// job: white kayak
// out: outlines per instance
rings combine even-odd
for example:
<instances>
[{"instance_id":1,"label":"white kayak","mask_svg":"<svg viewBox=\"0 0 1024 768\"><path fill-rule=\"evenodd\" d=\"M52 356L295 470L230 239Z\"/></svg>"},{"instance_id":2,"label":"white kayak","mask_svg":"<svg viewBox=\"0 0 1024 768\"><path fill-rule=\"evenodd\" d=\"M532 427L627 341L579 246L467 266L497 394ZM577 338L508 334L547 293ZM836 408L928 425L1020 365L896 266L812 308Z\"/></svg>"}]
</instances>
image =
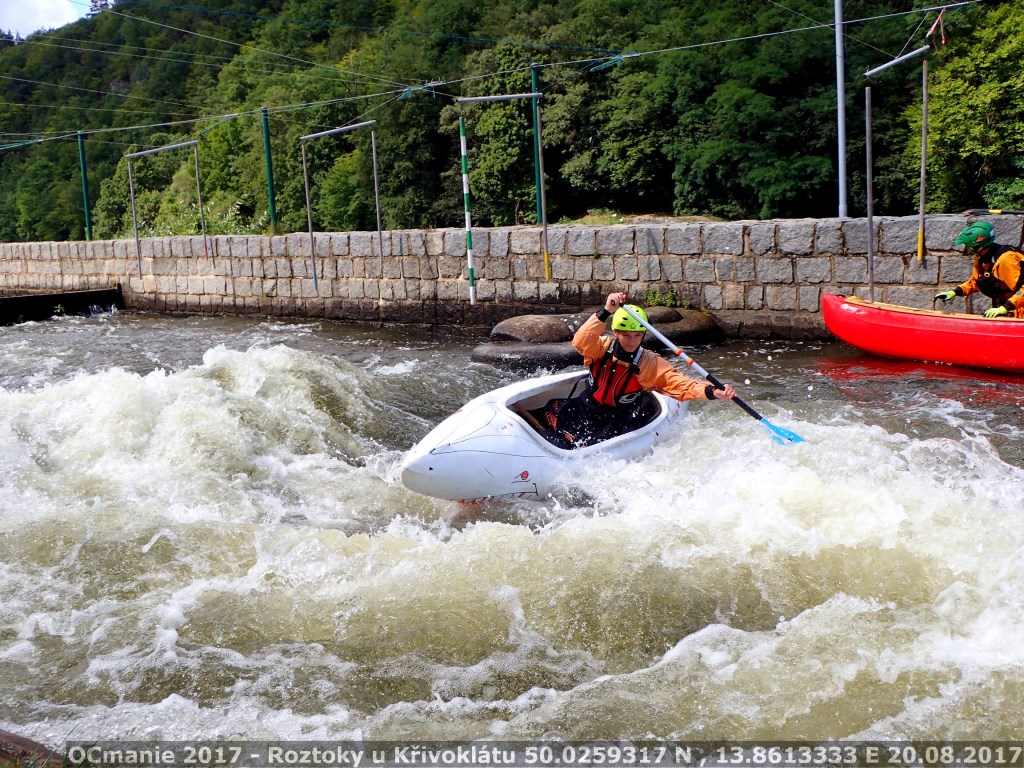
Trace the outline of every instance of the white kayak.
<instances>
[{"instance_id":1,"label":"white kayak","mask_svg":"<svg viewBox=\"0 0 1024 768\"><path fill-rule=\"evenodd\" d=\"M686 409L686 404L654 392L655 406L652 420L635 430L586 447L563 448L547 439L539 429L541 422L532 415L522 413L542 409L552 399L568 397L575 387L575 396L582 394L588 371L582 370L535 378L500 388L475 398L436 426L405 457L401 466L401 481L409 490L432 497L463 501L521 498L539 500L548 497L558 481L579 468L579 464L597 455L618 459L633 459L647 452L670 423Z\"/></svg>"}]
</instances>

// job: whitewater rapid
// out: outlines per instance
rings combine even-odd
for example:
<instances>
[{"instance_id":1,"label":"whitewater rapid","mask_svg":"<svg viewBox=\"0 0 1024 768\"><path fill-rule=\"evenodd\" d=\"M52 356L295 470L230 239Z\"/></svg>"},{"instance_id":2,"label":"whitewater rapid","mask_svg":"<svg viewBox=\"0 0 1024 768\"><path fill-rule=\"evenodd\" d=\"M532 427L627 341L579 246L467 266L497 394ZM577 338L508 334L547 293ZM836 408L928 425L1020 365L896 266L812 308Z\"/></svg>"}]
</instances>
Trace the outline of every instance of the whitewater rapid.
<instances>
[{"instance_id":1,"label":"whitewater rapid","mask_svg":"<svg viewBox=\"0 0 1024 768\"><path fill-rule=\"evenodd\" d=\"M523 375L470 362L472 343L407 331L236 319L179 320L116 315L0 329L0 728L56 747L68 739L520 739L534 738L825 739L1020 738L1024 719L1024 381L926 366L885 367L832 345L733 344L701 351L700 361L772 420L806 438L800 445L777 446L744 412L727 404L696 404L654 454L641 463L598 462L549 500L478 509L418 496L402 488L396 472L403 452L460 403Z\"/></svg>"}]
</instances>

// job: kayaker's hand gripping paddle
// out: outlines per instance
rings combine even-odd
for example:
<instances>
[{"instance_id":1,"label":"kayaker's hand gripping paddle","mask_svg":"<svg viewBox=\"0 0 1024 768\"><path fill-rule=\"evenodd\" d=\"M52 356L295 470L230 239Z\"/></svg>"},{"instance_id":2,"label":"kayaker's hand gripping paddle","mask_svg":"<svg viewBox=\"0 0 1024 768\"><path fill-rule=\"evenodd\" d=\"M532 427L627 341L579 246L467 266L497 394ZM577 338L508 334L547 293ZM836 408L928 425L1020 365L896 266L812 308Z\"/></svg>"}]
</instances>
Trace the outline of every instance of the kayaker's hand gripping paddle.
<instances>
[{"instance_id":1,"label":"kayaker's hand gripping paddle","mask_svg":"<svg viewBox=\"0 0 1024 768\"><path fill-rule=\"evenodd\" d=\"M677 356L682 358L691 367L700 374L717 389L725 388L718 379L704 369L683 351L636 313L628 305L622 304L622 309L650 332L670 350ZM770 422L749 405L737 396L732 400L751 416L760 422L769 432L773 440L779 444L804 442L803 438L793 432L778 426Z\"/></svg>"}]
</instances>

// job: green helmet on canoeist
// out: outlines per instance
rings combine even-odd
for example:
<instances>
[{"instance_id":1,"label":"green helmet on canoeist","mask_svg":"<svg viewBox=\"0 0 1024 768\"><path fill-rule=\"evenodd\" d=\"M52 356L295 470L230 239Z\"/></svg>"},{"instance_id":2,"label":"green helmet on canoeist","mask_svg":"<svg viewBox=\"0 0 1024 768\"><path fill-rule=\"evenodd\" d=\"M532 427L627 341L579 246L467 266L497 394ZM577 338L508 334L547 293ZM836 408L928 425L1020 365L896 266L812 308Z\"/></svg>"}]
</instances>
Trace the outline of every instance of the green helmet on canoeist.
<instances>
[{"instance_id":1,"label":"green helmet on canoeist","mask_svg":"<svg viewBox=\"0 0 1024 768\"><path fill-rule=\"evenodd\" d=\"M629 332L646 331L645 327L635 319L622 307L615 311L612 320L611 327L613 331L624 331ZM648 321L648 316L644 309L636 305L628 304L629 309L642 318L645 322Z\"/></svg>"},{"instance_id":2,"label":"green helmet on canoeist","mask_svg":"<svg viewBox=\"0 0 1024 768\"><path fill-rule=\"evenodd\" d=\"M985 248L991 245L995 242L995 234L993 226L989 222L983 221L978 221L969 225L962 230L955 241L955 245L963 245L972 249L978 249Z\"/></svg>"}]
</instances>

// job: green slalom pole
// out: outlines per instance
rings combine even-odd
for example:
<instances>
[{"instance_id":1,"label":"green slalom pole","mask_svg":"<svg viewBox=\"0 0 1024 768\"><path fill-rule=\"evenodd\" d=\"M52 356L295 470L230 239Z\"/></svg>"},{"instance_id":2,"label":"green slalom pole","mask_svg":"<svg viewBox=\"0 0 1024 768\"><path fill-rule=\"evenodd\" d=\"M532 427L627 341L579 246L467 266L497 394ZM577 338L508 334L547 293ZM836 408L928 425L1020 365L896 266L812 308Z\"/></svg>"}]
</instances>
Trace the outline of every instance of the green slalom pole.
<instances>
[{"instance_id":1,"label":"green slalom pole","mask_svg":"<svg viewBox=\"0 0 1024 768\"><path fill-rule=\"evenodd\" d=\"M461 157L461 165L464 201L466 238L470 300L471 305L475 304L476 298L475 275L474 270L471 217L467 144L465 122L464 118L460 116L459 121Z\"/></svg>"}]
</instances>

